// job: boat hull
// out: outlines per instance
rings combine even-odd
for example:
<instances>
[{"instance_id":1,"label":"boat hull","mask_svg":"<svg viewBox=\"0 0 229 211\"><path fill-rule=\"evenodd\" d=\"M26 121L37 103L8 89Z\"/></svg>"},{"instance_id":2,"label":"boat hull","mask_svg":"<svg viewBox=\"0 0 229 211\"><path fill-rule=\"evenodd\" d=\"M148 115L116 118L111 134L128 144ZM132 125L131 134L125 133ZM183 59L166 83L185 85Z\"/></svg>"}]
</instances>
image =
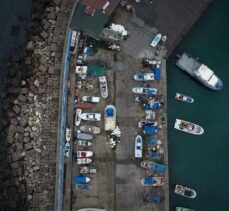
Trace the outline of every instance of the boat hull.
<instances>
[{"instance_id":1,"label":"boat hull","mask_svg":"<svg viewBox=\"0 0 229 211\"><path fill-rule=\"evenodd\" d=\"M137 81L153 81L154 79L154 73L138 73L134 75L134 79Z\"/></svg>"},{"instance_id":2,"label":"boat hull","mask_svg":"<svg viewBox=\"0 0 229 211\"><path fill-rule=\"evenodd\" d=\"M111 105L107 105L105 108L104 113L104 127L105 131L110 131L115 129L116 125L116 110L115 106Z\"/></svg>"},{"instance_id":3,"label":"boat hull","mask_svg":"<svg viewBox=\"0 0 229 211\"><path fill-rule=\"evenodd\" d=\"M134 87L133 89L132 87L132 92L136 94L142 94L149 95L153 95L157 94L157 89L153 88L149 88L139 87Z\"/></svg>"},{"instance_id":4,"label":"boat hull","mask_svg":"<svg viewBox=\"0 0 229 211\"><path fill-rule=\"evenodd\" d=\"M82 113L80 116L81 119L87 121L101 121L101 114L99 113Z\"/></svg>"},{"instance_id":5,"label":"boat hull","mask_svg":"<svg viewBox=\"0 0 229 211\"><path fill-rule=\"evenodd\" d=\"M92 140L93 138L93 136L89 134L85 133L78 133L74 136L78 139L85 140Z\"/></svg>"},{"instance_id":6,"label":"boat hull","mask_svg":"<svg viewBox=\"0 0 229 211\"><path fill-rule=\"evenodd\" d=\"M178 93L176 93L175 99L179 101L180 101L188 103L194 103L194 99L191 97Z\"/></svg>"},{"instance_id":7,"label":"boat hull","mask_svg":"<svg viewBox=\"0 0 229 211\"><path fill-rule=\"evenodd\" d=\"M175 193L184 197L194 199L192 198L196 198L197 194L196 191L190 188L180 185L177 184L175 187L174 192Z\"/></svg>"},{"instance_id":8,"label":"boat hull","mask_svg":"<svg viewBox=\"0 0 229 211\"><path fill-rule=\"evenodd\" d=\"M183 132L184 132L195 135L202 135L204 133L204 129L200 126L198 125L184 120L176 119L174 126L174 128ZM190 128L191 125L191 130Z\"/></svg>"},{"instance_id":9,"label":"boat hull","mask_svg":"<svg viewBox=\"0 0 229 211\"><path fill-rule=\"evenodd\" d=\"M87 133L98 134L102 131L101 130L99 127L94 126L82 125L84 126L80 126L80 130Z\"/></svg>"},{"instance_id":10,"label":"boat hull","mask_svg":"<svg viewBox=\"0 0 229 211\"><path fill-rule=\"evenodd\" d=\"M100 76L99 78L100 90L102 98L104 98L104 99L108 97L108 89L106 76Z\"/></svg>"}]
</instances>

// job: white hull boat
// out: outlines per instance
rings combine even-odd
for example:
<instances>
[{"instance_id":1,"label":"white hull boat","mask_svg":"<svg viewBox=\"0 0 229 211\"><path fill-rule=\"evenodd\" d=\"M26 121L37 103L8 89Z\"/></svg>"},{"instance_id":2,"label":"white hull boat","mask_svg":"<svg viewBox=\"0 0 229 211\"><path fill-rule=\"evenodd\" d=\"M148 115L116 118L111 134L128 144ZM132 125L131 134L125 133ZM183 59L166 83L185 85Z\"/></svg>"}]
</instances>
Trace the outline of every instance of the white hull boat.
<instances>
[{"instance_id":1,"label":"white hull boat","mask_svg":"<svg viewBox=\"0 0 229 211\"><path fill-rule=\"evenodd\" d=\"M80 165L88 164L92 162L92 159L88 158L77 158L77 164Z\"/></svg>"},{"instance_id":2,"label":"white hull boat","mask_svg":"<svg viewBox=\"0 0 229 211\"><path fill-rule=\"evenodd\" d=\"M154 38L152 42L151 41L151 46L155 48L158 44L162 38L162 34L157 34Z\"/></svg>"},{"instance_id":3,"label":"white hull boat","mask_svg":"<svg viewBox=\"0 0 229 211\"><path fill-rule=\"evenodd\" d=\"M135 139L135 158L142 158L142 153L143 145L143 141L142 136L138 135L137 135Z\"/></svg>"},{"instance_id":4,"label":"white hull boat","mask_svg":"<svg viewBox=\"0 0 229 211\"><path fill-rule=\"evenodd\" d=\"M153 81L154 79L154 73L138 73L134 75L134 79L137 81Z\"/></svg>"},{"instance_id":5,"label":"white hull boat","mask_svg":"<svg viewBox=\"0 0 229 211\"><path fill-rule=\"evenodd\" d=\"M70 128L66 128L66 140L68 143L71 139L71 134L72 132Z\"/></svg>"},{"instance_id":6,"label":"white hull boat","mask_svg":"<svg viewBox=\"0 0 229 211\"><path fill-rule=\"evenodd\" d=\"M175 193L182 196L189 198L196 198L197 194L196 191L190 188L180 185L177 184L175 187L174 193Z\"/></svg>"},{"instance_id":7,"label":"white hull boat","mask_svg":"<svg viewBox=\"0 0 229 211\"><path fill-rule=\"evenodd\" d=\"M100 90L102 98L107 98L108 96L108 89L106 76L100 76L99 78L99 82Z\"/></svg>"},{"instance_id":8,"label":"white hull boat","mask_svg":"<svg viewBox=\"0 0 229 211\"><path fill-rule=\"evenodd\" d=\"M81 146L90 146L93 144L89 141L85 140L78 140L78 145Z\"/></svg>"},{"instance_id":9,"label":"white hull boat","mask_svg":"<svg viewBox=\"0 0 229 211\"><path fill-rule=\"evenodd\" d=\"M80 116L81 119L87 121L101 121L101 113L82 113Z\"/></svg>"},{"instance_id":10,"label":"white hull boat","mask_svg":"<svg viewBox=\"0 0 229 211\"><path fill-rule=\"evenodd\" d=\"M141 184L144 186L155 186L153 187L163 186L163 177L146 177L141 180Z\"/></svg>"},{"instance_id":11,"label":"white hull boat","mask_svg":"<svg viewBox=\"0 0 229 211\"><path fill-rule=\"evenodd\" d=\"M77 109L76 111L75 122L75 126L79 126L81 121L81 117L80 116L82 112L82 109Z\"/></svg>"},{"instance_id":12,"label":"white hull boat","mask_svg":"<svg viewBox=\"0 0 229 211\"><path fill-rule=\"evenodd\" d=\"M88 158L93 156L95 154L91 151L77 151L77 157L80 158Z\"/></svg>"},{"instance_id":13,"label":"white hull boat","mask_svg":"<svg viewBox=\"0 0 229 211\"><path fill-rule=\"evenodd\" d=\"M132 92L136 94L142 94L149 95L153 95L157 94L157 89L153 88L138 87L134 87L133 89L132 87Z\"/></svg>"},{"instance_id":14,"label":"white hull boat","mask_svg":"<svg viewBox=\"0 0 229 211\"><path fill-rule=\"evenodd\" d=\"M175 99L179 101L182 101L188 103L193 103L194 101L195 100L191 97L178 93L176 93Z\"/></svg>"},{"instance_id":15,"label":"white hull boat","mask_svg":"<svg viewBox=\"0 0 229 211\"><path fill-rule=\"evenodd\" d=\"M116 108L112 105L107 105L105 108L104 115L105 131L107 131L114 130L116 126Z\"/></svg>"},{"instance_id":16,"label":"white hull boat","mask_svg":"<svg viewBox=\"0 0 229 211\"><path fill-rule=\"evenodd\" d=\"M84 102L98 103L100 101L100 97L90 96L83 96L82 99Z\"/></svg>"},{"instance_id":17,"label":"white hull boat","mask_svg":"<svg viewBox=\"0 0 229 211\"><path fill-rule=\"evenodd\" d=\"M204 129L200 126L198 125L184 120L176 119L174 126L175 129L188 133L196 135L200 135L204 133Z\"/></svg>"},{"instance_id":18,"label":"white hull boat","mask_svg":"<svg viewBox=\"0 0 229 211\"><path fill-rule=\"evenodd\" d=\"M80 130L87 133L87 132L90 133L94 134L98 134L102 131L101 130L100 128L95 126L83 125L84 126L80 126Z\"/></svg>"}]
</instances>

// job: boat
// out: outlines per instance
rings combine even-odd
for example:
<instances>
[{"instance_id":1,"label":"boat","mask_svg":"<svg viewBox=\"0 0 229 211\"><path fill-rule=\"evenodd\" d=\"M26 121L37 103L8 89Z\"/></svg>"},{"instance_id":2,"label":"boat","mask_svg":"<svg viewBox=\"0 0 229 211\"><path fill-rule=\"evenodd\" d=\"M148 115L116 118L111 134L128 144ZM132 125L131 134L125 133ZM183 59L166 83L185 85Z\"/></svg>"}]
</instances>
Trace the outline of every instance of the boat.
<instances>
[{"instance_id":1,"label":"boat","mask_svg":"<svg viewBox=\"0 0 229 211\"><path fill-rule=\"evenodd\" d=\"M154 73L138 73L134 75L134 79L137 81L150 81L154 80Z\"/></svg>"},{"instance_id":2,"label":"boat","mask_svg":"<svg viewBox=\"0 0 229 211\"><path fill-rule=\"evenodd\" d=\"M155 69L154 70L154 76L155 80L160 80L161 76L161 71L160 64L157 64Z\"/></svg>"},{"instance_id":3,"label":"boat","mask_svg":"<svg viewBox=\"0 0 229 211\"><path fill-rule=\"evenodd\" d=\"M99 79L99 85L102 98L107 98L108 96L108 89L106 76L100 76Z\"/></svg>"},{"instance_id":4,"label":"boat","mask_svg":"<svg viewBox=\"0 0 229 211\"><path fill-rule=\"evenodd\" d=\"M204 133L204 129L200 126L198 125L184 120L176 119L174 126L175 129L188 133L196 135L200 135Z\"/></svg>"},{"instance_id":5,"label":"boat","mask_svg":"<svg viewBox=\"0 0 229 211\"><path fill-rule=\"evenodd\" d=\"M92 159L88 158L77 158L77 164L79 165L83 165L88 164L92 162Z\"/></svg>"},{"instance_id":6,"label":"boat","mask_svg":"<svg viewBox=\"0 0 229 211\"><path fill-rule=\"evenodd\" d=\"M76 184L75 189L76 190L92 190L92 185L90 184Z\"/></svg>"},{"instance_id":7,"label":"boat","mask_svg":"<svg viewBox=\"0 0 229 211\"><path fill-rule=\"evenodd\" d=\"M116 126L116 110L115 106L111 105L107 105L105 108L104 113L104 121L105 127L104 125L105 131L107 131L114 130Z\"/></svg>"},{"instance_id":8,"label":"boat","mask_svg":"<svg viewBox=\"0 0 229 211\"><path fill-rule=\"evenodd\" d=\"M161 195L159 194L144 194L143 197L144 202L156 203L160 203L162 200Z\"/></svg>"},{"instance_id":9,"label":"boat","mask_svg":"<svg viewBox=\"0 0 229 211\"><path fill-rule=\"evenodd\" d=\"M153 95L157 94L157 89L153 88L138 87L134 87L133 89L132 87L132 92L136 94L142 94L149 95Z\"/></svg>"},{"instance_id":10,"label":"boat","mask_svg":"<svg viewBox=\"0 0 229 211\"><path fill-rule=\"evenodd\" d=\"M135 158L142 158L143 143L143 141L142 136L138 135L137 135L135 139Z\"/></svg>"},{"instance_id":11,"label":"boat","mask_svg":"<svg viewBox=\"0 0 229 211\"><path fill-rule=\"evenodd\" d=\"M174 211L195 211L193 209L181 207L176 207L176 210Z\"/></svg>"},{"instance_id":12,"label":"boat","mask_svg":"<svg viewBox=\"0 0 229 211\"><path fill-rule=\"evenodd\" d=\"M182 101L188 103L193 103L194 101L195 100L191 97L178 93L176 93L175 98L177 100Z\"/></svg>"},{"instance_id":13,"label":"boat","mask_svg":"<svg viewBox=\"0 0 229 211\"><path fill-rule=\"evenodd\" d=\"M93 136L89 134L85 133L75 133L75 135L76 139L83 140L92 140L93 138Z\"/></svg>"},{"instance_id":14,"label":"boat","mask_svg":"<svg viewBox=\"0 0 229 211\"><path fill-rule=\"evenodd\" d=\"M207 87L213 90L219 90L223 89L223 83L221 79L214 73L214 71L202 63L199 62L198 59L196 59L192 57L188 54L187 53L183 53L178 59L176 63L177 66L185 72L196 79Z\"/></svg>"},{"instance_id":15,"label":"boat","mask_svg":"<svg viewBox=\"0 0 229 211\"><path fill-rule=\"evenodd\" d=\"M91 166L80 166L80 171L79 169L80 174L95 174L97 171L97 167L93 166L89 165Z\"/></svg>"},{"instance_id":16,"label":"boat","mask_svg":"<svg viewBox=\"0 0 229 211\"><path fill-rule=\"evenodd\" d=\"M96 106L94 104L87 102L84 102L77 104L77 108L82 109L92 109Z\"/></svg>"},{"instance_id":17,"label":"boat","mask_svg":"<svg viewBox=\"0 0 229 211\"><path fill-rule=\"evenodd\" d=\"M164 164L160 164L152 161L147 160L143 160L145 161L142 161L140 165L142 166L140 167L151 170L155 173L159 173L163 174L165 171L165 166Z\"/></svg>"},{"instance_id":18,"label":"boat","mask_svg":"<svg viewBox=\"0 0 229 211\"><path fill-rule=\"evenodd\" d=\"M81 117L80 116L82 112L82 109L76 109L75 122L75 126L79 126L81 121Z\"/></svg>"},{"instance_id":19,"label":"boat","mask_svg":"<svg viewBox=\"0 0 229 211\"><path fill-rule=\"evenodd\" d=\"M144 186L155 186L153 187L163 186L163 177L146 177L141 180L141 184Z\"/></svg>"},{"instance_id":20,"label":"boat","mask_svg":"<svg viewBox=\"0 0 229 211\"><path fill-rule=\"evenodd\" d=\"M101 113L82 113L80 116L81 119L87 121L101 121Z\"/></svg>"},{"instance_id":21,"label":"boat","mask_svg":"<svg viewBox=\"0 0 229 211\"><path fill-rule=\"evenodd\" d=\"M71 134L72 132L70 128L66 128L66 140L68 143L71 139Z\"/></svg>"},{"instance_id":22,"label":"boat","mask_svg":"<svg viewBox=\"0 0 229 211\"><path fill-rule=\"evenodd\" d=\"M87 133L87 132L90 133L94 134L98 134L102 131L101 130L100 128L95 126L83 125L84 126L80 126L80 130Z\"/></svg>"},{"instance_id":23,"label":"boat","mask_svg":"<svg viewBox=\"0 0 229 211\"><path fill-rule=\"evenodd\" d=\"M74 183L80 184L84 184L90 182L91 180L91 178L84 176L77 176L73 178L72 181Z\"/></svg>"},{"instance_id":24,"label":"boat","mask_svg":"<svg viewBox=\"0 0 229 211\"><path fill-rule=\"evenodd\" d=\"M151 46L155 48L158 44L162 38L162 33L161 35L160 33L156 35L151 43Z\"/></svg>"},{"instance_id":25,"label":"boat","mask_svg":"<svg viewBox=\"0 0 229 211\"><path fill-rule=\"evenodd\" d=\"M77 157L80 158L86 158L91 157L95 154L91 151L77 151Z\"/></svg>"},{"instance_id":26,"label":"boat","mask_svg":"<svg viewBox=\"0 0 229 211\"><path fill-rule=\"evenodd\" d=\"M196 191L190 188L180 185L177 184L175 187L174 193L175 193L188 198L195 198L197 195Z\"/></svg>"},{"instance_id":27,"label":"boat","mask_svg":"<svg viewBox=\"0 0 229 211\"><path fill-rule=\"evenodd\" d=\"M91 208L85 208L81 209L76 210L78 211L107 211L105 209Z\"/></svg>"},{"instance_id":28,"label":"boat","mask_svg":"<svg viewBox=\"0 0 229 211\"><path fill-rule=\"evenodd\" d=\"M90 96L83 96L82 99L84 102L97 103L100 101L100 97Z\"/></svg>"},{"instance_id":29,"label":"boat","mask_svg":"<svg viewBox=\"0 0 229 211\"><path fill-rule=\"evenodd\" d=\"M90 146L93 144L89 141L85 140L78 140L78 145L81 146Z\"/></svg>"}]
</instances>

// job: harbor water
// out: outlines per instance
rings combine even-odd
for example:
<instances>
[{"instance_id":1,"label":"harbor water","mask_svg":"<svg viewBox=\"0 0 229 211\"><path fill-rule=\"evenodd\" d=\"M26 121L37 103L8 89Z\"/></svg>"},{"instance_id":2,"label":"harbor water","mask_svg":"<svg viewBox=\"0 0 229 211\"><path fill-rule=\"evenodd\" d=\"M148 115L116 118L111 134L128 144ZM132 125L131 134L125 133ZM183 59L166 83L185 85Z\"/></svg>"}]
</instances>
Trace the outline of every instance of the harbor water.
<instances>
[{"instance_id":1,"label":"harbor water","mask_svg":"<svg viewBox=\"0 0 229 211\"><path fill-rule=\"evenodd\" d=\"M175 206L180 206L192 208L196 211L229 211L229 170L228 166L229 158L229 131L228 127L229 117L229 64L228 60L229 50L229 1L225 0L219 0L212 3L193 28L191 32L185 38L168 60L168 65L167 69L168 75L168 132L169 152L170 194L170 211L175 210ZM213 69L218 76L221 77L224 83L224 89L221 91L212 91L202 85L197 81L189 76L174 65L176 55L184 51L189 53L195 57L199 57L199 60ZM173 129L175 118L187 120L200 125L204 128L205 132L203 135L199 136L192 135ZM193 188L197 191L197 196L194 200L182 197L173 193L175 184L181 184L185 186ZM192 105L174 100L176 92L182 93L194 97L195 101Z\"/></svg>"}]
</instances>

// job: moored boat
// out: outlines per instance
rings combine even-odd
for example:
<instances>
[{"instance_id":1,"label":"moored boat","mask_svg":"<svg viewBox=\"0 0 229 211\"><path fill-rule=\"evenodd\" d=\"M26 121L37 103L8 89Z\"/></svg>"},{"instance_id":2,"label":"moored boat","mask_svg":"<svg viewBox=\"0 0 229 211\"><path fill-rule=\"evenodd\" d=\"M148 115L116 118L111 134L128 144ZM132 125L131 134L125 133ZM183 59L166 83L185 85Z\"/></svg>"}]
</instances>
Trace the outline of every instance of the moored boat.
<instances>
[{"instance_id":1,"label":"moored boat","mask_svg":"<svg viewBox=\"0 0 229 211\"><path fill-rule=\"evenodd\" d=\"M84 184L90 182L91 180L91 178L84 176L77 176L73 178L72 181L74 183L80 184Z\"/></svg>"},{"instance_id":2,"label":"moored boat","mask_svg":"<svg viewBox=\"0 0 229 211\"><path fill-rule=\"evenodd\" d=\"M99 78L99 82L100 90L102 98L107 98L108 96L108 88L106 76L100 76Z\"/></svg>"},{"instance_id":3,"label":"moored boat","mask_svg":"<svg viewBox=\"0 0 229 211\"><path fill-rule=\"evenodd\" d=\"M112 105L108 105L105 107L104 114L104 125L105 131L107 131L114 130L116 126L116 108Z\"/></svg>"},{"instance_id":4,"label":"moored boat","mask_svg":"<svg viewBox=\"0 0 229 211\"><path fill-rule=\"evenodd\" d=\"M181 207L176 207L176 210L174 211L195 211L193 209Z\"/></svg>"},{"instance_id":5,"label":"moored boat","mask_svg":"<svg viewBox=\"0 0 229 211\"><path fill-rule=\"evenodd\" d=\"M76 153L78 158L86 158L91 157L95 154L91 151L77 151L77 153Z\"/></svg>"},{"instance_id":6,"label":"moored boat","mask_svg":"<svg viewBox=\"0 0 229 211\"><path fill-rule=\"evenodd\" d=\"M91 166L80 166L80 171L79 169L80 173L81 174L95 174L97 172L97 168L95 166L89 165Z\"/></svg>"},{"instance_id":7,"label":"moored boat","mask_svg":"<svg viewBox=\"0 0 229 211\"><path fill-rule=\"evenodd\" d=\"M87 121L101 121L101 113L82 113L80 116L81 119Z\"/></svg>"},{"instance_id":8,"label":"moored boat","mask_svg":"<svg viewBox=\"0 0 229 211\"><path fill-rule=\"evenodd\" d=\"M155 186L153 187L163 186L163 177L146 177L141 180L141 184L144 186Z\"/></svg>"},{"instance_id":9,"label":"moored boat","mask_svg":"<svg viewBox=\"0 0 229 211\"><path fill-rule=\"evenodd\" d=\"M132 87L132 92L136 94L142 94L149 95L153 95L157 94L157 89L153 88L138 87L134 87L133 89Z\"/></svg>"},{"instance_id":10,"label":"moored boat","mask_svg":"<svg viewBox=\"0 0 229 211\"><path fill-rule=\"evenodd\" d=\"M100 97L90 96L83 96L82 99L84 102L97 103L100 101Z\"/></svg>"},{"instance_id":11,"label":"moored boat","mask_svg":"<svg viewBox=\"0 0 229 211\"><path fill-rule=\"evenodd\" d=\"M196 191L190 188L180 185L177 184L175 187L174 192L175 193L182 196L189 198L195 198L197 195Z\"/></svg>"},{"instance_id":12,"label":"moored boat","mask_svg":"<svg viewBox=\"0 0 229 211\"><path fill-rule=\"evenodd\" d=\"M92 140L93 138L93 136L89 134L85 133L75 133L75 135L76 139L83 140Z\"/></svg>"},{"instance_id":13,"label":"moored boat","mask_svg":"<svg viewBox=\"0 0 229 211\"><path fill-rule=\"evenodd\" d=\"M134 75L134 79L137 81L150 81L154 80L154 73L138 73Z\"/></svg>"},{"instance_id":14,"label":"moored boat","mask_svg":"<svg viewBox=\"0 0 229 211\"><path fill-rule=\"evenodd\" d=\"M141 135L137 135L135 139L135 158L142 158L143 143L143 140Z\"/></svg>"},{"instance_id":15,"label":"moored boat","mask_svg":"<svg viewBox=\"0 0 229 211\"><path fill-rule=\"evenodd\" d=\"M199 62L197 58L196 60L186 53L183 53L178 59L176 63L176 65L191 76L193 77L209 88L213 90L221 90L223 87L223 83L221 79L214 73L215 72L205 65Z\"/></svg>"},{"instance_id":16,"label":"moored boat","mask_svg":"<svg viewBox=\"0 0 229 211\"><path fill-rule=\"evenodd\" d=\"M81 121L81 117L80 116L82 112L82 109L76 109L75 122L75 126L79 126Z\"/></svg>"},{"instance_id":17,"label":"moored boat","mask_svg":"<svg viewBox=\"0 0 229 211\"><path fill-rule=\"evenodd\" d=\"M204 133L204 129L200 126L198 125L184 120L176 119L174 126L175 129L188 133L196 135L200 135Z\"/></svg>"},{"instance_id":18,"label":"moored boat","mask_svg":"<svg viewBox=\"0 0 229 211\"><path fill-rule=\"evenodd\" d=\"M81 146L90 146L93 144L89 141L85 140L78 140L78 145Z\"/></svg>"},{"instance_id":19,"label":"moored boat","mask_svg":"<svg viewBox=\"0 0 229 211\"><path fill-rule=\"evenodd\" d=\"M151 44L152 47L156 47L162 38L162 33L161 35L160 33L156 35L152 41Z\"/></svg>"},{"instance_id":20,"label":"moored boat","mask_svg":"<svg viewBox=\"0 0 229 211\"><path fill-rule=\"evenodd\" d=\"M94 134L98 134L102 131L101 130L99 127L87 125L82 125L84 126L80 126L80 130L87 133L87 132L90 133Z\"/></svg>"},{"instance_id":21,"label":"moored boat","mask_svg":"<svg viewBox=\"0 0 229 211\"><path fill-rule=\"evenodd\" d=\"M158 173L163 174L165 171L165 166L164 164L160 164L152 161L147 160L143 160L145 161L142 161L140 165L141 165L142 168L145 168L151 170L155 173Z\"/></svg>"},{"instance_id":22,"label":"moored boat","mask_svg":"<svg viewBox=\"0 0 229 211\"><path fill-rule=\"evenodd\" d=\"M72 132L70 128L66 128L66 141L69 142L71 138L71 134Z\"/></svg>"},{"instance_id":23,"label":"moored boat","mask_svg":"<svg viewBox=\"0 0 229 211\"><path fill-rule=\"evenodd\" d=\"M83 165L88 164L92 162L92 159L88 158L77 158L77 164L79 165Z\"/></svg>"},{"instance_id":24,"label":"moored boat","mask_svg":"<svg viewBox=\"0 0 229 211\"><path fill-rule=\"evenodd\" d=\"M178 93L176 93L175 98L177 100L189 103L193 103L194 101L195 100L191 97Z\"/></svg>"}]
</instances>

